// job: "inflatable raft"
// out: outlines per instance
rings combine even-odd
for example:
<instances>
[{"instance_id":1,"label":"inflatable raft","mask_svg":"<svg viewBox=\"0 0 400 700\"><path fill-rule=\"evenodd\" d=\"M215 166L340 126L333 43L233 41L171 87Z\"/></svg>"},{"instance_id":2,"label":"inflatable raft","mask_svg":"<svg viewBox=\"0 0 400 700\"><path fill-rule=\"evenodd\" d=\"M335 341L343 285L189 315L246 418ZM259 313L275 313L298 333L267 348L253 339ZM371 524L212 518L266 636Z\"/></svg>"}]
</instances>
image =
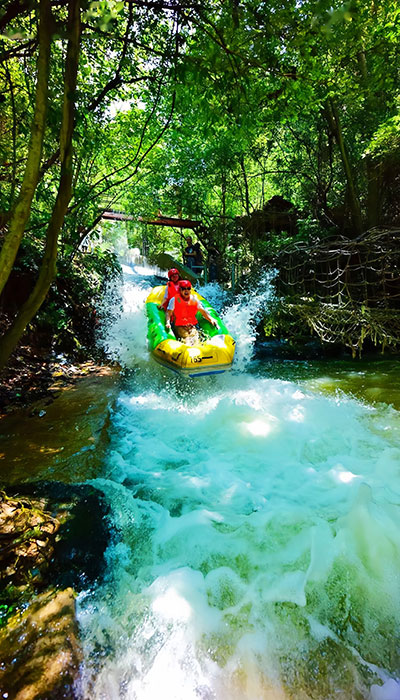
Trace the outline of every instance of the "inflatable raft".
<instances>
[{"instance_id":1,"label":"inflatable raft","mask_svg":"<svg viewBox=\"0 0 400 700\"><path fill-rule=\"evenodd\" d=\"M176 372L191 377L221 373L231 368L235 349L235 341L229 334L227 329L215 311L207 301L192 288L192 294L198 298L211 317L217 321L219 328L214 328L199 312L197 316L201 333L204 339L194 346L189 346L177 339L172 332L167 332L165 325L165 311L158 308L164 298L165 286L154 287L146 300L146 309L148 320L148 334L149 350L156 361Z\"/></svg>"}]
</instances>

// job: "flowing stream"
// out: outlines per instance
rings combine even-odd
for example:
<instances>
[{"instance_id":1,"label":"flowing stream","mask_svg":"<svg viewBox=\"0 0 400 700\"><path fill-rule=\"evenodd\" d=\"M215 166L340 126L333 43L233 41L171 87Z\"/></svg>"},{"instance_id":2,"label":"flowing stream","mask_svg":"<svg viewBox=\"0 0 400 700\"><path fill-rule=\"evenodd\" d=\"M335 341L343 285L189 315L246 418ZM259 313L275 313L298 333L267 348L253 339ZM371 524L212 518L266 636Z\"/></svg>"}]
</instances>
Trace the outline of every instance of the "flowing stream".
<instances>
[{"instance_id":1,"label":"flowing stream","mask_svg":"<svg viewBox=\"0 0 400 700\"><path fill-rule=\"evenodd\" d=\"M258 363L251 360L255 332L248 319L267 303L270 293L267 280L252 297L233 300L215 284L200 290L221 312L238 345L234 369L227 374L186 381L155 364L146 351L144 301L155 281L150 269L126 268L123 295L124 313L110 324L103 342L125 369L125 383L112 417L110 446L101 475L90 482L104 493L111 506L113 538L107 552L107 576L98 586L79 595L78 612L84 640L84 696L101 700L256 700L399 699L400 572L400 414L391 404L361 400L331 384L312 369L299 377L299 363Z\"/></svg>"}]
</instances>

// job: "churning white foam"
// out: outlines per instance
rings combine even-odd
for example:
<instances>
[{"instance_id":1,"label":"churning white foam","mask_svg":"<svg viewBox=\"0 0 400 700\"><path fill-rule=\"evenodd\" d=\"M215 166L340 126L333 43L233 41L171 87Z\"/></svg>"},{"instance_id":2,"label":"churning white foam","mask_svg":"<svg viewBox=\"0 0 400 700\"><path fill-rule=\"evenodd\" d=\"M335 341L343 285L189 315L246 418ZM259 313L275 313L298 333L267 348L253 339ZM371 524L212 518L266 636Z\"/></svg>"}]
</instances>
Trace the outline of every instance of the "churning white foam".
<instances>
[{"instance_id":1,"label":"churning white foam","mask_svg":"<svg viewBox=\"0 0 400 700\"><path fill-rule=\"evenodd\" d=\"M229 331L236 341L235 362L235 368L241 371L245 370L253 354L255 339L256 341L256 327L262 316L267 310L269 304L274 297L274 292L272 286L272 281L275 276L275 272L270 272L263 275L256 286L236 296L233 304L225 308L222 315L223 319L226 324Z\"/></svg>"},{"instance_id":2,"label":"churning white foam","mask_svg":"<svg viewBox=\"0 0 400 700\"><path fill-rule=\"evenodd\" d=\"M155 283L152 276L154 272L153 268L123 265L123 282L121 286L113 282L105 296L104 309L100 315L103 321L99 335L99 341L109 357L123 365L128 367L137 362L148 361L147 342L147 323L145 313L145 301Z\"/></svg>"},{"instance_id":3,"label":"churning white foam","mask_svg":"<svg viewBox=\"0 0 400 700\"><path fill-rule=\"evenodd\" d=\"M110 448L102 476L91 482L105 494L111 506L115 538L107 552L108 576L96 590L81 595L78 604L85 649L84 691L89 698L151 700L161 697L176 700L266 700L369 697L373 700L395 700L400 617L399 594L400 549L400 483L399 414L389 407L372 408L345 397L327 398L289 382L255 377L242 372L184 384L154 380L145 384L138 375L120 398L113 417Z\"/></svg>"}]
</instances>

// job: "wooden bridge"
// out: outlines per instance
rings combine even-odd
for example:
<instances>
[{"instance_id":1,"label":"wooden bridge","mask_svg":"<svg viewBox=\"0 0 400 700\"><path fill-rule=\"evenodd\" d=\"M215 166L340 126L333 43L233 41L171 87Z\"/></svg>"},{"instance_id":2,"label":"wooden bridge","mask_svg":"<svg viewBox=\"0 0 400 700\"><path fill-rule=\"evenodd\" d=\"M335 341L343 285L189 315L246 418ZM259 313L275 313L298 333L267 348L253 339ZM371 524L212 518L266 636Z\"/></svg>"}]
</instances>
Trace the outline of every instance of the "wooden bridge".
<instances>
[{"instance_id":1,"label":"wooden bridge","mask_svg":"<svg viewBox=\"0 0 400 700\"><path fill-rule=\"evenodd\" d=\"M174 228L188 229L195 230L202 227L202 221L179 217L170 217L159 215L156 217L138 217L138 221L147 225L162 226L168 226ZM108 220L126 221L131 220L135 220L135 216L118 211L108 210L102 213L102 218Z\"/></svg>"},{"instance_id":2,"label":"wooden bridge","mask_svg":"<svg viewBox=\"0 0 400 700\"><path fill-rule=\"evenodd\" d=\"M110 210L111 211L104 211L102 215L102 219L111 220L124 221L131 220L135 220L135 216L131 215L121 212L114 211Z\"/></svg>"},{"instance_id":3,"label":"wooden bridge","mask_svg":"<svg viewBox=\"0 0 400 700\"><path fill-rule=\"evenodd\" d=\"M158 215L157 217L153 218L139 217L139 221L148 225L163 226L168 226L173 228L190 229L195 230L202 226L202 222L190 219L186 219L179 217L167 217L162 215Z\"/></svg>"}]
</instances>

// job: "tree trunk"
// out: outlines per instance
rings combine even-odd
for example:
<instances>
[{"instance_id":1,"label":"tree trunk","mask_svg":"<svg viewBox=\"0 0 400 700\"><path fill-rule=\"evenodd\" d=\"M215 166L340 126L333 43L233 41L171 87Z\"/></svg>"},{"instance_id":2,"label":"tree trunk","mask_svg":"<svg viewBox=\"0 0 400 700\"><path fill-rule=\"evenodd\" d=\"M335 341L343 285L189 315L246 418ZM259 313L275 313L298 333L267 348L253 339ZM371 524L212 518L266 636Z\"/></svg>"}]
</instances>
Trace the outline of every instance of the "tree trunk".
<instances>
[{"instance_id":1,"label":"tree trunk","mask_svg":"<svg viewBox=\"0 0 400 700\"><path fill-rule=\"evenodd\" d=\"M27 326L42 304L54 279L56 272L56 265L58 237L72 194L72 140L74 125L74 108L79 56L80 28L80 0L69 0L69 38L67 51L64 84L64 95L63 112L60 135L61 172L58 190L50 221L46 233L46 247L37 282L29 298L21 308L12 325L3 338L0 351L0 369L4 367L10 355L16 346Z\"/></svg>"},{"instance_id":2,"label":"tree trunk","mask_svg":"<svg viewBox=\"0 0 400 700\"><path fill-rule=\"evenodd\" d=\"M367 196L366 200L367 220L367 227L371 228L378 225L380 218L382 193L381 190L381 165L377 163L368 155L365 160L367 183ZM362 48L357 55L358 63L362 79L361 83L365 98L366 111L373 114L376 110L377 104L377 98L371 91L368 78L368 68L365 50ZM362 45L361 33L359 34L358 39Z\"/></svg>"},{"instance_id":3,"label":"tree trunk","mask_svg":"<svg viewBox=\"0 0 400 700\"><path fill-rule=\"evenodd\" d=\"M30 213L32 200L37 184L40 166L47 110L50 55L52 28L52 18L49 0L40 0L39 35L39 52L37 64L37 77L35 101L35 107L27 158L23 180L19 194L12 212L9 228L5 236L2 248L0 252L0 295L3 290L12 269Z\"/></svg>"},{"instance_id":4,"label":"tree trunk","mask_svg":"<svg viewBox=\"0 0 400 700\"><path fill-rule=\"evenodd\" d=\"M245 208L247 216L250 216L250 207L249 190L246 170L245 169L244 157L242 156L240 159L240 164L242 172L244 182L245 192Z\"/></svg>"},{"instance_id":5,"label":"tree trunk","mask_svg":"<svg viewBox=\"0 0 400 700\"><path fill-rule=\"evenodd\" d=\"M222 249L225 254L227 244L227 240L226 217L226 202L227 186L226 173L224 168L221 173L221 186L222 208Z\"/></svg>"},{"instance_id":6,"label":"tree trunk","mask_svg":"<svg viewBox=\"0 0 400 700\"><path fill-rule=\"evenodd\" d=\"M367 221L368 229L379 225L381 212L381 202L382 198L381 183L381 164L374 162L369 158L367 158L366 166L368 183L367 186Z\"/></svg>"},{"instance_id":7,"label":"tree trunk","mask_svg":"<svg viewBox=\"0 0 400 700\"><path fill-rule=\"evenodd\" d=\"M326 113L330 127L340 151L348 187L349 202L352 222L354 228L355 236L360 235L363 230L360 203L357 194L349 156L342 132L339 114L336 106L331 97L327 105Z\"/></svg>"}]
</instances>

